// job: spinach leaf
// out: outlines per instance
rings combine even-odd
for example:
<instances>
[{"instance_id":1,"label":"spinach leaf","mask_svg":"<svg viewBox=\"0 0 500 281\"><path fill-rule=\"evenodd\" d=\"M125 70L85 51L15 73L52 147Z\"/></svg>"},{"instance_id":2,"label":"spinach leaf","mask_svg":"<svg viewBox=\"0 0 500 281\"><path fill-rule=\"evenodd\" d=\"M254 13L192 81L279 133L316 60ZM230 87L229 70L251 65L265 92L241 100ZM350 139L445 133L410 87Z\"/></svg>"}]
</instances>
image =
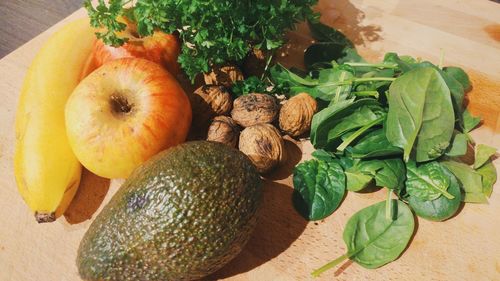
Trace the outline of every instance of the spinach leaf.
<instances>
[{"instance_id":1,"label":"spinach leaf","mask_svg":"<svg viewBox=\"0 0 500 281\"><path fill-rule=\"evenodd\" d=\"M312 45L307 48L304 54L304 62L306 67L310 70L315 68L314 66L320 63L329 63L336 60L339 63L350 61L360 62L364 60L357 52L352 42L341 32L331 27L318 22L308 22L309 28L314 39L319 42Z\"/></svg>"},{"instance_id":2,"label":"spinach leaf","mask_svg":"<svg viewBox=\"0 0 500 281\"><path fill-rule=\"evenodd\" d=\"M468 139L467 135L462 133L458 133L454 135L452 144L451 145L446 153L447 156L454 157L461 156L465 155L467 151Z\"/></svg>"},{"instance_id":3,"label":"spinach leaf","mask_svg":"<svg viewBox=\"0 0 500 281\"><path fill-rule=\"evenodd\" d=\"M346 186L347 190L355 192L361 191L370 184L373 180L373 176L369 174L361 172L358 167L360 160L354 160L348 157L340 157L340 163L344 170L346 177Z\"/></svg>"},{"instance_id":4,"label":"spinach leaf","mask_svg":"<svg viewBox=\"0 0 500 281\"><path fill-rule=\"evenodd\" d=\"M406 178L406 168L402 159L398 158L394 158L390 159L384 159L380 160L383 164L382 169L378 171L375 175L376 185L388 188L393 190L397 190L403 188Z\"/></svg>"},{"instance_id":5,"label":"spinach leaf","mask_svg":"<svg viewBox=\"0 0 500 281\"><path fill-rule=\"evenodd\" d=\"M441 166L439 162L430 162L417 166L415 162L411 161L407 164L407 173L406 190L409 195L425 201L437 199L442 195L449 199L453 199L455 197L447 191L450 185L450 179L447 175L444 167Z\"/></svg>"},{"instance_id":6,"label":"spinach leaf","mask_svg":"<svg viewBox=\"0 0 500 281\"><path fill-rule=\"evenodd\" d=\"M475 203L488 203L487 196L483 193L483 186L481 174L472 169L471 167L463 163L458 162L454 161L444 161L440 163L442 163L448 170L452 172L459 181L461 186L465 193L463 200L464 202Z\"/></svg>"},{"instance_id":7,"label":"spinach leaf","mask_svg":"<svg viewBox=\"0 0 500 281\"><path fill-rule=\"evenodd\" d=\"M346 186L347 190L354 192L357 192L362 190L365 188L372 182L373 178L371 175L367 175L357 170L347 170L345 171L346 181Z\"/></svg>"},{"instance_id":8,"label":"spinach leaf","mask_svg":"<svg viewBox=\"0 0 500 281\"><path fill-rule=\"evenodd\" d=\"M462 123L461 119L463 110L463 103L465 92L463 85L452 76L445 72L440 68L432 63L428 61L422 61L424 62L417 63L412 66L415 68L420 68L431 67L438 71L442 77L448 87L450 91L452 103L455 111L455 117L459 120L460 124Z\"/></svg>"},{"instance_id":9,"label":"spinach leaf","mask_svg":"<svg viewBox=\"0 0 500 281\"><path fill-rule=\"evenodd\" d=\"M350 191L360 191L370 184L370 182L374 179L377 186L384 187L395 190L403 188L406 177L405 165L401 159L397 158L390 159L383 159L365 160L357 159L348 161L344 161L347 165L344 164L344 168L347 180L347 189Z\"/></svg>"},{"instance_id":10,"label":"spinach leaf","mask_svg":"<svg viewBox=\"0 0 500 281\"><path fill-rule=\"evenodd\" d=\"M365 174L370 175L375 179L376 185L382 187L386 187L390 189L399 189L403 187L406 177L406 171L405 166L402 160L398 158L388 159L362 160L355 166L359 171Z\"/></svg>"},{"instance_id":11,"label":"spinach leaf","mask_svg":"<svg viewBox=\"0 0 500 281\"><path fill-rule=\"evenodd\" d=\"M315 278L327 270L334 267L343 261L348 258L354 261L363 267L371 269L380 267L398 258L407 246L414 231L415 222L412 212L406 204L398 200L392 200L394 209L393 214L393 219L386 219L385 201L374 204L359 211L352 216L347 223L343 235L343 239L347 246L347 253L313 272L312 274Z\"/></svg>"},{"instance_id":12,"label":"spinach leaf","mask_svg":"<svg viewBox=\"0 0 500 281\"><path fill-rule=\"evenodd\" d=\"M334 42L342 45L346 47L354 47L354 45L351 40L350 40L341 32L333 28L318 21L314 22L308 21L308 26L311 32L312 37L319 42Z\"/></svg>"},{"instance_id":13,"label":"spinach leaf","mask_svg":"<svg viewBox=\"0 0 500 281\"><path fill-rule=\"evenodd\" d=\"M461 68L459 67L449 66L443 68L443 71L455 79L459 82L460 82L463 88L466 92L470 90L472 86L469 78L466 72Z\"/></svg>"},{"instance_id":14,"label":"spinach leaf","mask_svg":"<svg viewBox=\"0 0 500 281\"><path fill-rule=\"evenodd\" d=\"M491 160L489 160L479 168L475 171L478 173L482 176L482 189L484 194L488 197L490 197L492 193L494 184L496 182L497 178L497 174L496 169L494 165Z\"/></svg>"},{"instance_id":15,"label":"spinach leaf","mask_svg":"<svg viewBox=\"0 0 500 281\"><path fill-rule=\"evenodd\" d=\"M299 193L302 199L301 206L296 205L296 209L308 220L320 220L332 214L338 207L344 196L345 190L345 176L342 167L335 161L310 160L300 164L295 167L293 175L293 182L295 191Z\"/></svg>"},{"instance_id":16,"label":"spinach leaf","mask_svg":"<svg viewBox=\"0 0 500 281\"><path fill-rule=\"evenodd\" d=\"M285 94L288 96L293 96L299 93L307 93L313 97L316 98L324 94L315 87L318 83L317 81L310 78L303 78L280 65L274 65L270 70L270 77L277 91Z\"/></svg>"},{"instance_id":17,"label":"spinach leaf","mask_svg":"<svg viewBox=\"0 0 500 281\"><path fill-rule=\"evenodd\" d=\"M463 132L466 133L467 133L473 130L481 122L481 118L472 116L470 112L466 109L463 112L462 116L463 124Z\"/></svg>"},{"instance_id":18,"label":"spinach leaf","mask_svg":"<svg viewBox=\"0 0 500 281\"><path fill-rule=\"evenodd\" d=\"M315 158L319 160L328 161L336 160L335 159L335 155L332 153L322 149L319 149L314 151L310 154Z\"/></svg>"},{"instance_id":19,"label":"spinach leaf","mask_svg":"<svg viewBox=\"0 0 500 281\"><path fill-rule=\"evenodd\" d=\"M378 129L367 134L360 139L358 141L355 145L348 149L351 157L356 158L362 158L381 157L398 155L402 154L402 150L398 147L392 145L388 140L383 129Z\"/></svg>"},{"instance_id":20,"label":"spinach leaf","mask_svg":"<svg viewBox=\"0 0 500 281\"><path fill-rule=\"evenodd\" d=\"M411 195L407 198L409 206L413 209L417 216L433 221L442 221L447 219L454 215L457 211L460 205L461 201L461 194L459 182L453 174L445 168L443 171L446 177L450 178L450 185L448 189L449 193L455 197L453 199L449 199L444 196L441 196L436 199L432 200L423 200L415 196L411 196Z\"/></svg>"},{"instance_id":21,"label":"spinach leaf","mask_svg":"<svg viewBox=\"0 0 500 281\"><path fill-rule=\"evenodd\" d=\"M403 73L410 71L416 67L418 63L415 59L409 56L401 56L401 58L398 54L391 52L387 53L386 53L384 57L383 62L390 63L394 63L399 66L398 67L399 71Z\"/></svg>"},{"instance_id":22,"label":"spinach leaf","mask_svg":"<svg viewBox=\"0 0 500 281\"><path fill-rule=\"evenodd\" d=\"M408 161L414 147L417 162L429 161L442 155L449 145L453 132L455 118L449 90L439 72L429 66L412 70L397 78L390 86L388 96L389 110L386 123L386 137L394 145L404 149L404 161Z\"/></svg>"},{"instance_id":23,"label":"spinach leaf","mask_svg":"<svg viewBox=\"0 0 500 281\"><path fill-rule=\"evenodd\" d=\"M360 128L385 116L385 111L377 101L373 99L361 99L354 102L350 101L351 100L342 101L326 108L314 115L311 126L311 141L315 148L320 148L331 147L345 133Z\"/></svg>"},{"instance_id":24,"label":"spinach leaf","mask_svg":"<svg viewBox=\"0 0 500 281\"><path fill-rule=\"evenodd\" d=\"M465 95L465 91L461 83L451 76L442 70L436 67L436 68L439 72L444 80L450 91L451 96L456 118L462 122L461 120L464 108L463 107L463 103Z\"/></svg>"},{"instance_id":25,"label":"spinach leaf","mask_svg":"<svg viewBox=\"0 0 500 281\"><path fill-rule=\"evenodd\" d=\"M496 152L496 148L483 144L478 144L475 148L475 159L473 167L474 169L478 169L479 168L487 162Z\"/></svg>"},{"instance_id":26,"label":"spinach leaf","mask_svg":"<svg viewBox=\"0 0 500 281\"><path fill-rule=\"evenodd\" d=\"M364 61L362 57L358 54L355 48L351 47L346 47L345 45L333 42L322 42L311 45L305 50L304 55L304 63L307 69L311 70L315 69L318 64L327 62L328 63L335 61L339 63L350 61L359 62Z\"/></svg>"},{"instance_id":27,"label":"spinach leaf","mask_svg":"<svg viewBox=\"0 0 500 281\"><path fill-rule=\"evenodd\" d=\"M338 85L334 82L340 82L347 81L351 80L354 76L351 70L344 67L336 67L328 69L324 69L319 72L317 89L324 94L318 97L318 98L335 103L348 98L350 94L351 90L351 84L343 85Z\"/></svg>"}]
</instances>

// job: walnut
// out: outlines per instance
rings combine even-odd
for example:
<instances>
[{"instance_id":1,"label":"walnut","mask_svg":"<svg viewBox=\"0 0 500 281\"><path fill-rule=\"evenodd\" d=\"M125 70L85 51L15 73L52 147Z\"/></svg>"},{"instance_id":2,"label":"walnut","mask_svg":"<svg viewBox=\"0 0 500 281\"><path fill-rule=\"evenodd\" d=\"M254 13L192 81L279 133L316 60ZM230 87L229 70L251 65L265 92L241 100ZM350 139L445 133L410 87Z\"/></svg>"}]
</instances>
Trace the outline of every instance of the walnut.
<instances>
[{"instance_id":1,"label":"walnut","mask_svg":"<svg viewBox=\"0 0 500 281\"><path fill-rule=\"evenodd\" d=\"M243 127L247 127L263 123L272 123L276 118L279 111L279 105L274 97L266 94L253 93L251 94L245 95L235 99L232 112L231 113L233 120Z\"/></svg>"},{"instance_id":2,"label":"walnut","mask_svg":"<svg viewBox=\"0 0 500 281\"><path fill-rule=\"evenodd\" d=\"M209 73L204 75L204 80L207 85L213 84L214 85L221 85L230 88L234 82L239 81L245 79L241 71L238 67L231 65L227 65L220 67L216 67Z\"/></svg>"},{"instance_id":3,"label":"walnut","mask_svg":"<svg viewBox=\"0 0 500 281\"><path fill-rule=\"evenodd\" d=\"M279 114L279 124L281 129L287 134L293 137L297 137L305 133L310 130L311 126L312 119L317 110L317 105L316 100L306 93L301 93L295 96L294 96L287 101L282 107Z\"/></svg>"},{"instance_id":4,"label":"walnut","mask_svg":"<svg viewBox=\"0 0 500 281\"><path fill-rule=\"evenodd\" d=\"M285 157L285 153L284 142L278 130L272 124L258 124L247 128L246 128L241 132L239 140L239 148L243 153L247 155L256 167L259 172L263 174L268 172L284 161Z\"/></svg>"},{"instance_id":5,"label":"walnut","mask_svg":"<svg viewBox=\"0 0 500 281\"><path fill-rule=\"evenodd\" d=\"M202 86L196 90L194 92L191 98L191 102L194 122L206 123L215 116L228 114L230 112L231 108L232 99L228 91L222 86L206 85L207 86Z\"/></svg>"},{"instance_id":6,"label":"walnut","mask_svg":"<svg viewBox=\"0 0 500 281\"><path fill-rule=\"evenodd\" d=\"M208 129L208 134L207 141L213 141L220 142L235 148L237 147L238 139L240 132L237 124L230 117L224 116L216 116Z\"/></svg>"}]
</instances>

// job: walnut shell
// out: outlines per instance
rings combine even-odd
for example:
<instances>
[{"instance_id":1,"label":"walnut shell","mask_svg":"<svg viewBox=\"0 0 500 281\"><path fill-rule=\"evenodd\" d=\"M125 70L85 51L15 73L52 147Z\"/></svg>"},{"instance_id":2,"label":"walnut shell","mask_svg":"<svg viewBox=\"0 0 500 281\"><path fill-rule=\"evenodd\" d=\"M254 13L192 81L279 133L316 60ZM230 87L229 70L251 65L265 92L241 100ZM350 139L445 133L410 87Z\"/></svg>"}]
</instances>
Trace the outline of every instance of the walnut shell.
<instances>
[{"instance_id":1,"label":"walnut shell","mask_svg":"<svg viewBox=\"0 0 500 281\"><path fill-rule=\"evenodd\" d=\"M310 130L313 116L317 111L317 104L316 100L306 93L301 93L294 96L287 101L282 107L279 114L279 125L283 132L293 137L297 137L304 134Z\"/></svg>"},{"instance_id":2,"label":"walnut shell","mask_svg":"<svg viewBox=\"0 0 500 281\"><path fill-rule=\"evenodd\" d=\"M233 83L245 79L241 71L238 67L231 65L226 65L221 67L216 67L209 73L204 75L204 79L206 84L220 85L224 86L228 88L232 87Z\"/></svg>"},{"instance_id":3,"label":"walnut shell","mask_svg":"<svg viewBox=\"0 0 500 281\"><path fill-rule=\"evenodd\" d=\"M263 174L270 171L284 161L285 157L285 151L284 142L278 130L272 124L258 124L247 128L246 128L241 132L239 140L239 147L240 151L247 155L256 167L259 172Z\"/></svg>"},{"instance_id":4,"label":"walnut shell","mask_svg":"<svg viewBox=\"0 0 500 281\"><path fill-rule=\"evenodd\" d=\"M208 122L214 117L218 115L224 115L230 112L232 104L232 100L230 94L223 86L208 85L206 86L202 86L194 91L193 95L190 97L193 115L193 125L200 128L208 126Z\"/></svg>"},{"instance_id":5,"label":"walnut shell","mask_svg":"<svg viewBox=\"0 0 500 281\"><path fill-rule=\"evenodd\" d=\"M240 132L238 125L230 117L224 116L216 116L208 129L208 133L207 140L212 141L220 142L235 148L237 147L238 140Z\"/></svg>"},{"instance_id":6,"label":"walnut shell","mask_svg":"<svg viewBox=\"0 0 500 281\"><path fill-rule=\"evenodd\" d=\"M270 123L275 120L279 112L279 105L274 97L266 94L254 93L242 96L234 100L233 106L233 110L231 111L231 115L234 121L243 127L247 127L263 123Z\"/></svg>"}]
</instances>

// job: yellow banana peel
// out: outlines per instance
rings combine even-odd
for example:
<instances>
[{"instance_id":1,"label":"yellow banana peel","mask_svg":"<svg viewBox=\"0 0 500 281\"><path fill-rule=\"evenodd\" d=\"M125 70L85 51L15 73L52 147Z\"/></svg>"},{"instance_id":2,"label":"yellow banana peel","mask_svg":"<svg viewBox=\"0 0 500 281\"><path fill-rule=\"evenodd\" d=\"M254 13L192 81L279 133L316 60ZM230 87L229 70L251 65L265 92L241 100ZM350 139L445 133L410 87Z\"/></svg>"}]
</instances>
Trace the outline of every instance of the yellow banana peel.
<instances>
[{"instance_id":1,"label":"yellow banana peel","mask_svg":"<svg viewBox=\"0 0 500 281\"><path fill-rule=\"evenodd\" d=\"M95 38L94 31L90 26L88 19L80 19L65 25L48 39L34 59L27 72L21 92L16 118L16 138L14 162L15 174L18 190L27 204L34 213L38 222L51 222L64 213L75 194L79 185L82 167L71 149L67 138L64 118L65 104L70 95L81 79L82 72L91 54Z\"/></svg>"}]
</instances>

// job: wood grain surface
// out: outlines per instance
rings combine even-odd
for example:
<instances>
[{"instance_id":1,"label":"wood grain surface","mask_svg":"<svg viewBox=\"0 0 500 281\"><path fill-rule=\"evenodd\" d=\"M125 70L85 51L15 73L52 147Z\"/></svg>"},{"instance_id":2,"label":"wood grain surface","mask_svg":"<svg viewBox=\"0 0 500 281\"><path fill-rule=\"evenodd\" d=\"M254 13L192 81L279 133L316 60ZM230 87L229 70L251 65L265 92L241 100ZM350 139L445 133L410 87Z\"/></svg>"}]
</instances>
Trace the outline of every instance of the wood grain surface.
<instances>
[{"instance_id":1,"label":"wood grain surface","mask_svg":"<svg viewBox=\"0 0 500 281\"><path fill-rule=\"evenodd\" d=\"M21 45L47 29L51 26L63 19L82 6L82 0L2 0L0 3L0 59Z\"/></svg>"},{"instance_id":2,"label":"wood grain surface","mask_svg":"<svg viewBox=\"0 0 500 281\"><path fill-rule=\"evenodd\" d=\"M362 55L371 60L380 59L387 50L437 61L442 49L445 54L445 64L463 66L471 75L474 89L468 96L468 105L472 112L484 116L484 126L472 132L476 141L500 148L500 43L497 36L500 16L500 7L491 1L465 0L421 1L373 0L323 0L317 8L323 12L322 21L341 29L355 42ZM52 224L37 224L17 192L13 174L12 162L14 135L14 117L19 92L26 69L43 41L58 28L58 24L0 61L0 87L3 93L0 105L0 236L0 280L29 281L79 280L74 262L79 241L95 216L118 188L121 182L114 180L108 188L109 182L86 173L76 198L63 218ZM345 252L346 248L342 236L344 225L351 215L362 208L383 200L386 194L383 190L371 193L349 193L338 210L333 215L322 221L309 223L298 215L291 205L292 184L290 176L293 166L301 160L309 159L312 148L309 142L295 142L287 139L288 162L266 180L263 210L256 230L248 245L238 257L218 272L210 276L205 280L311 280L311 271ZM408 248L398 260L376 270L367 270L349 261L321 276L318 280L500 280L500 186L498 182L488 205L466 204L454 218L440 223L418 219L417 230ZM290 35L289 55L281 59L290 64L300 64L304 44L311 41L302 25L297 32ZM85 16L84 11L79 11L69 18ZM497 159L495 163L498 171L500 165Z\"/></svg>"}]
</instances>

